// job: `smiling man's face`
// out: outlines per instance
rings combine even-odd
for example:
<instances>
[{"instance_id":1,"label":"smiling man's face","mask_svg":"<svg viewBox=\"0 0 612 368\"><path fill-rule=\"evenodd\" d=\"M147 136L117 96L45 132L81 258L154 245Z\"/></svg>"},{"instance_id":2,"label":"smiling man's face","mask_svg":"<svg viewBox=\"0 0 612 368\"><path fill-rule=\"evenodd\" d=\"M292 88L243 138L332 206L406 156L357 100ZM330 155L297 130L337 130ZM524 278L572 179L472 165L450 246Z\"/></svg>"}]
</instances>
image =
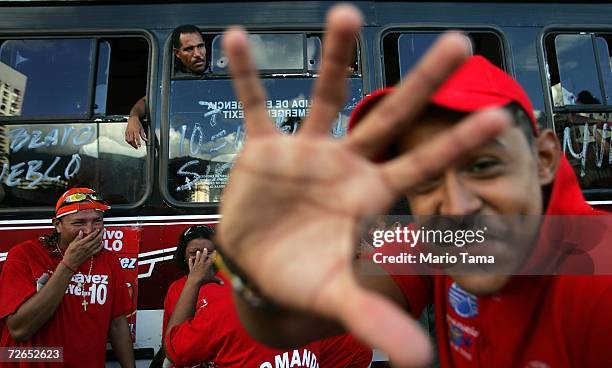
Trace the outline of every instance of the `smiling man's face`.
<instances>
[{"instance_id":1,"label":"smiling man's face","mask_svg":"<svg viewBox=\"0 0 612 368\"><path fill-rule=\"evenodd\" d=\"M538 139L531 145L528 141L523 130L513 124L501 135L488 144L468 154L448 168L440 175L419 185L413 192L406 194L414 215L422 215L471 217L476 216L485 222L490 220L499 233L497 237L492 232L488 244L484 246L486 254L494 256L500 262L523 262L538 234L539 222L535 220L544 212L542 186L552 182L552 176L542 177L539 170L538 153ZM434 137L452 128L464 116L448 110L436 109L434 114L425 114L426 118L411 127L399 140L399 149L403 152L413 149L423 142L429 141ZM477 294L485 294L495 292L505 285L510 276L485 272L481 274L468 274L452 275L462 288Z\"/></svg>"}]
</instances>

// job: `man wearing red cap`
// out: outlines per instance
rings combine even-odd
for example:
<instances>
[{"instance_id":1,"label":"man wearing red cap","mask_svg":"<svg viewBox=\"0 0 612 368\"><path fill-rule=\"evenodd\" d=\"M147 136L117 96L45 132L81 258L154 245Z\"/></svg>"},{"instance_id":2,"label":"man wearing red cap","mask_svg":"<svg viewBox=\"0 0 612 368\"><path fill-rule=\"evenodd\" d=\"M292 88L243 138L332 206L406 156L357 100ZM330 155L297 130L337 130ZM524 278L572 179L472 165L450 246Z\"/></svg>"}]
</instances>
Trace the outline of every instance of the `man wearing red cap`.
<instances>
[{"instance_id":1,"label":"man wearing red cap","mask_svg":"<svg viewBox=\"0 0 612 368\"><path fill-rule=\"evenodd\" d=\"M343 4L330 11L319 79L314 89L312 108L299 133L292 137L279 135L267 118L264 92L257 79L245 32L235 28L224 34L225 53L229 57L236 93L243 102L248 138L225 189L218 232L218 248L231 272L240 318L255 338L274 345L297 345L331 332L335 321L372 346L383 349L397 366L424 366L431 358L431 346L413 318L430 302L435 304L437 340L442 367L612 367L609 333L612 329L612 279L608 276L516 276L502 272L455 274L369 276L356 272L352 258L363 218L386 212L400 195L407 198L414 215L509 218L540 219L546 215L586 215L594 222L602 221L585 201L569 164L561 155L557 138L551 130L538 130L527 95L511 77L481 57L469 57L469 40L455 32L443 36L399 86L367 98L353 115L351 134L339 142L328 137L329 128L345 101L346 91L343 69L352 53L351 45L362 21L357 9ZM571 254L582 243L567 242L567 228L560 228L557 239L540 238L542 228L540 220L505 224L508 231L492 239L492 252L501 258L537 254L542 243L552 255L561 247ZM583 237L605 243L604 229L587 228ZM514 246L529 248L526 253L515 252ZM533 259L519 259L519 265L528 265ZM527 241L513 244L514 234Z\"/></svg>"},{"instance_id":2,"label":"man wearing red cap","mask_svg":"<svg viewBox=\"0 0 612 368\"><path fill-rule=\"evenodd\" d=\"M10 250L0 276L0 346L22 351L31 348L46 348L45 356L50 355L52 359L41 359L41 352L24 360L11 359L3 361L19 366L103 367L105 363L106 342L109 337L115 353L122 367L134 367L134 362L131 336L125 315L131 311L132 307L126 283L123 279L119 262L115 255L103 249L103 213L110 208L94 190L87 188L73 188L64 193L57 202L53 224L55 228L53 233L15 246ZM60 354L56 348L63 350Z\"/></svg>"}]
</instances>

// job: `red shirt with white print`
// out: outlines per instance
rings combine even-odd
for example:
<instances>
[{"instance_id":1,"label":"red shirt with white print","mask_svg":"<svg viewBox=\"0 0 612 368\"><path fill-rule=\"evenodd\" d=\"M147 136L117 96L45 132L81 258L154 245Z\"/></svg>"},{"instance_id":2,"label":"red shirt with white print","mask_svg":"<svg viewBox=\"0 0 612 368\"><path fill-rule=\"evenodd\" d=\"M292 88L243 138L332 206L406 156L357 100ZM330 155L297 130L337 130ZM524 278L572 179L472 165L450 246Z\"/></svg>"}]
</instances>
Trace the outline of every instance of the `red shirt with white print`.
<instances>
[{"instance_id":1,"label":"red shirt with white print","mask_svg":"<svg viewBox=\"0 0 612 368\"><path fill-rule=\"evenodd\" d=\"M20 306L41 289L51 276L61 260L61 256L50 253L39 241L27 241L11 248L0 275L0 347L63 347L63 363L3 363L2 366L13 367L105 367L106 345L109 327L112 319L130 312L132 307L127 285L122 273L118 258L112 253L104 251L93 258L93 266L90 260L86 260L72 277L64 296L51 318L26 342L18 342L12 339L6 325L6 317L16 312ZM86 311L83 302L87 302Z\"/></svg>"},{"instance_id":2,"label":"red shirt with white print","mask_svg":"<svg viewBox=\"0 0 612 368\"><path fill-rule=\"evenodd\" d=\"M250 337L240 322L233 302L231 288L227 282L223 285L206 284L201 288L194 318L174 327L165 333L166 351L168 358L178 366L192 366L204 362L213 362L215 367L231 368L236 367L272 368L281 367L305 368L324 367L341 367L364 368L369 366L372 356L372 351L347 334L314 342L298 349L286 350L271 349L260 344ZM167 296L166 303L174 306L177 300L169 301ZM167 295L181 295L174 291ZM180 286L180 279L175 283Z\"/></svg>"},{"instance_id":3,"label":"red shirt with white print","mask_svg":"<svg viewBox=\"0 0 612 368\"><path fill-rule=\"evenodd\" d=\"M612 315L612 277L599 275L594 276L574 275L552 276L513 276L499 293L489 296L475 296L464 290L448 276L408 276L394 275L393 277L410 305L412 314L417 318L426 305L434 302L436 330L441 367L508 367L531 368L594 367L612 367ZM562 159L553 187L546 215L578 215L582 216L605 215L594 210L585 202L573 172L566 160ZM568 245L564 243L580 244L580 240L597 239L604 246L610 246L610 237L591 233L597 229L593 227L576 242L564 235L558 243L539 243L536 249L540 256L554 252L558 249L539 249L541 244L558 248ZM569 234L568 229L559 229ZM596 265L599 259L592 259Z\"/></svg>"},{"instance_id":4,"label":"red shirt with white print","mask_svg":"<svg viewBox=\"0 0 612 368\"><path fill-rule=\"evenodd\" d=\"M170 317L172 314L187 280L187 274L179 279L174 281L169 287L164 301L163 328L162 326L162 338L165 334L166 330ZM204 284L200 289L199 294L197 299L196 310L202 307L207 302L205 296L209 289L208 284Z\"/></svg>"}]
</instances>

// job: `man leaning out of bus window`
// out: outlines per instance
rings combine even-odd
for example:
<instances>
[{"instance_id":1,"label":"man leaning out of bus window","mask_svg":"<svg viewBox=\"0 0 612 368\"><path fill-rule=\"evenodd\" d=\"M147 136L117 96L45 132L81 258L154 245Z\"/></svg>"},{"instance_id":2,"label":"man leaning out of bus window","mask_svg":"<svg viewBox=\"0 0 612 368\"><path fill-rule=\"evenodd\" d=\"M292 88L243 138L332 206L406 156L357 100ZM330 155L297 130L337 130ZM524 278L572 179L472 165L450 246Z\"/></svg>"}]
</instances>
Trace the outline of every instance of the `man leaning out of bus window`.
<instances>
[{"instance_id":1,"label":"man leaning out of bus window","mask_svg":"<svg viewBox=\"0 0 612 368\"><path fill-rule=\"evenodd\" d=\"M175 71L174 75L180 77L200 77L209 72L209 65L207 59L207 51L199 27L192 25L182 25L174 29L171 37L173 50ZM130 112L128 123L125 133L125 139L127 143L137 149L141 146L141 141L147 141L146 132L142 124L142 119L146 113L146 95L135 103Z\"/></svg>"},{"instance_id":2,"label":"man leaning out of bus window","mask_svg":"<svg viewBox=\"0 0 612 368\"><path fill-rule=\"evenodd\" d=\"M0 275L0 346L15 348L45 348L58 361L69 367L104 367L106 358L106 343L109 338L115 354L122 367L135 367L131 336L126 316L134 308L117 256L103 248L103 214L110 208L94 190L87 188L74 188L65 192L57 202L53 220L54 232L36 239L26 241L11 248ZM36 361L24 361L20 366L31 366ZM50 351L61 347L64 352Z\"/></svg>"},{"instance_id":3,"label":"man leaning out of bus window","mask_svg":"<svg viewBox=\"0 0 612 368\"><path fill-rule=\"evenodd\" d=\"M469 39L457 33L445 34L396 88L374 93L352 112L350 133L342 141L328 138L329 128L344 104L346 84L343 71L351 53L351 41L360 28L361 16L353 6L335 6L329 15L323 59L314 91L311 113L296 136L283 136L275 131L265 112L265 96L252 67L247 34L238 28L224 34L224 47L235 82L236 94L243 102L248 138L225 189L218 232L218 250L234 274L235 299L243 325L259 340L276 346L299 345L330 332L334 325L345 328L370 345L383 349L397 366L424 366L432 357L432 346L414 319L428 303L435 303L437 340L441 367L604 367L612 366L609 332L612 328L612 277L601 275L538 273L528 276L497 271L504 263L457 275L453 272L389 274L386 266L378 275L366 274L350 260L362 219L386 211L399 196L406 196L413 214L470 220L493 221L490 253L505 259L518 255L519 267L528 266L516 251L525 250L529 261L545 262L564 249L567 256L583 245L610 246L604 222L611 218L592 209L584 199L572 168L562 155L556 135L549 129L538 129L527 94L515 80L481 56L469 56ZM542 223L552 221L551 217L584 222L585 228L572 233L573 221L546 234ZM394 265L410 272L410 263ZM592 258L598 264L607 260ZM558 258L564 262L574 258Z\"/></svg>"}]
</instances>

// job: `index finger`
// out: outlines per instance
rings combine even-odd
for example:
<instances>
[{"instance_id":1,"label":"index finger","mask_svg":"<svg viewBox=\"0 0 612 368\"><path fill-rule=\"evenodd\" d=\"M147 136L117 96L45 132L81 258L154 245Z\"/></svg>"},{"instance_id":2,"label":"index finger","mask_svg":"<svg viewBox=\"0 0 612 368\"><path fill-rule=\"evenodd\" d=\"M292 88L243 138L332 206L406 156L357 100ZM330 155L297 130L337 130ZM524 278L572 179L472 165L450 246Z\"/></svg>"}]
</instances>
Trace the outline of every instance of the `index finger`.
<instances>
[{"instance_id":1,"label":"index finger","mask_svg":"<svg viewBox=\"0 0 612 368\"><path fill-rule=\"evenodd\" d=\"M410 125L428 103L431 96L459 65L460 66L469 54L471 49L470 40L465 36L456 32L450 32L441 36L392 94L385 98L373 108L355 128L346 141L350 148L367 157L373 157L389 144L397 135L398 129L404 129Z\"/></svg>"},{"instance_id":2,"label":"index finger","mask_svg":"<svg viewBox=\"0 0 612 368\"><path fill-rule=\"evenodd\" d=\"M229 68L232 76L234 88L238 99L242 102L244 114L245 126L249 136L264 134L271 134L275 133L275 129L268 117L267 110L265 104L266 98L266 94L258 77L255 63L252 56L247 34L242 28L234 26L228 29L223 36L223 45L224 51L229 60Z\"/></svg>"},{"instance_id":3,"label":"index finger","mask_svg":"<svg viewBox=\"0 0 612 368\"><path fill-rule=\"evenodd\" d=\"M347 67L352 58L356 43L355 35L359 32L362 23L361 14L353 5L343 4L334 7L330 12L327 21L327 32L324 37L323 51L319 78L316 80L312 100L312 108L309 116L303 124L302 132L309 133L327 134L331 125L345 102L347 93L346 74Z\"/></svg>"}]
</instances>

